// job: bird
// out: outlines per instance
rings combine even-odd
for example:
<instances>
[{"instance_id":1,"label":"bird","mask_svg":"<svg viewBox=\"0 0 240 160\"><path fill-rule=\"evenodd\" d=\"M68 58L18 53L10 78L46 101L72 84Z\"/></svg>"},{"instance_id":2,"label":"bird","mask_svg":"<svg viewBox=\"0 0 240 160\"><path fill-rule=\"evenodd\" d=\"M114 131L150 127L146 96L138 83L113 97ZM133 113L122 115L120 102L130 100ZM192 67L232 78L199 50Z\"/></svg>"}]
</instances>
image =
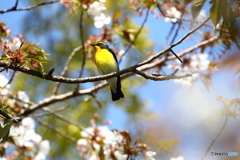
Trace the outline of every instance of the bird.
<instances>
[{"instance_id":1,"label":"bird","mask_svg":"<svg viewBox=\"0 0 240 160\"><path fill-rule=\"evenodd\" d=\"M108 74L110 73L119 71L119 66L117 58L114 52L109 47L107 44L101 41L97 41L96 43L89 44L94 47L95 51L94 59L98 72L102 75ZM120 76L116 76L118 77L115 77L107 79L107 81L110 86L111 93L112 97L112 101L116 101L120 99L120 98L124 98L124 95L121 89L121 83Z\"/></svg>"}]
</instances>

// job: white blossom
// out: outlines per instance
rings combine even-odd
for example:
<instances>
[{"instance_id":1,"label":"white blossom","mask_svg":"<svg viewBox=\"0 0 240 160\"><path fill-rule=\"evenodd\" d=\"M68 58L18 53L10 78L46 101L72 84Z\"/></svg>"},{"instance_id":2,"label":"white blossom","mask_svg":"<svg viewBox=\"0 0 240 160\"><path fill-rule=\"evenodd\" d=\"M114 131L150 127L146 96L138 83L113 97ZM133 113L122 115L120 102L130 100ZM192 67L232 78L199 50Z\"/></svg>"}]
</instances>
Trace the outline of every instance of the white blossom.
<instances>
[{"instance_id":1,"label":"white blossom","mask_svg":"<svg viewBox=\"0 0 240 160\"><path fill-rule=\"evenodd\" d=\"M154 159L156 158L152 157L156 155L156 152L151 151L147 151L145 154L145 160L156 160Z\"/></svg>"},{"instance_id":2,"label":"white blossom","mask_svg":"<svg viewBox=\"0 0 240 160\"><path fill-rule=\"evenodd\" d=\"M189 60L190 63L182 66L178 65L174 65L172 64L167 66L171 69L174 70L178 69L181 74L193 73L192 76L179 79L173 81L183 86L191 86L195 79L196 80L200 75L200 74L207 70L209 66L210 62L208 59L208 55L204 53L198 53L198 54L191 56L191 58Z\"/></svg>"},{"instance_id":3,"label":"white blossom","mask_svg":"<svg viewBox=\"0 0 240 160\"><path fill-rule=\"evenodd\" d=\"M33 157L33 160L44 160L46 159L50 149L50 145L48 140L42 140L42 136L35 132L35 123L33 119L29 117L23 119L20 126L18 127L12 126L10 130L10 134L8 135L12 136L15 144L20 147L24 147L28 149L27 150L25 153L27 155Z\"/></svg>"},{"instance_id":4,"label":"white blossom","mask_svg":"<svg viewBox=\"0 0 240 160\"><path fill-rule=\"evenodd\" d=\"M45 140L41 141L39 145L39 149L37 154L34 159L35 160L42 160L46 159L47 156L49 152L50 148L50 144L48 140Z\"/></svg>"},{"instance_id":5,"label":"white blossom","mask_svg":"<svg viewBox=\"0 0 240 160\"><path fill-rule=\"evenodd\" d=\"M97 28L101 28L105 25L110 24L111 20L110 16L108 16L103 13L102 12L99 16L95 16L94 19L94 26Z\"/></svg>"},{"instance_id":6,"label":"white blossom","mask_svg":"<svg viewBox=\"0 0 240 160\"><path fill-rule=\"evenodd\" d=\"M8 80L4 75L0 73L0 87L1 87L5 86L8 82ZM2 92L7 92L3 90L7 90L5 89L0 89L0 93L3 94ZM7 86L7 88L8 88L8 87Z\"/></svg>"},{"instance_id":7,"label":"white blossom","mask_svg":"<svg viewBox=\"0 0 240 160\"><path fill-rule=\"evenodd\" d=\"M104 4L100 2L95 1L95 2L91 4L87 11L88 14L93 17L98 16L105 10L106 10L106 8Z\"/></svg>"},{"instance_id":8,"label":"white blossom","mask_svg":"<svg viewBox=\"0 0 240 160\"><path fill-rule=\"evenodd\" d=\"M111 20L111 17L107 15L106 15L102 12L106 10L106 6L104 4L105 0L101 0L100 2L96 1L91 4L88 9L87 12L91 17L93 17L94 22L94 26L97 28L101 28L105 25L110 24Z\"/></svg>"},{"instance_id":9,"label":"white blossom","mask_svg":"<svg viewBox=\"0 0 240 160\"><path fill-rule=\"evenodd\" d=\"M205 21L207 17L206 12L205 10L201 10L198 15L196 19L196 21L200 23L204 21L204 19Z\"/></svg>"},{"instance_id":10,"label":"white blossom","mask_svg":"<svg viewBox=\"0 0 240 160\"><path fill-rule=\"evenodd\" d=\"M128 156L127 154L123 152L127 145L129 145L126 139L127 138L123 136L121 132L113 130L114 131L110 130L109 129L106 125L102 126L99 126L89 127L85 129L80 133L83 138L78 140L77 143L77 149L80 151L80 155L86 159L87 160L98 160L100 159L99 154L99 152L103 152L104 156L104 159L111 159L112 154L113 155L119 160L125 160ZM136 153L139 155L132 155L130 156L142 157L146 160L155 160L153 156L157 153L150 151L149 152L147 145L139 144L139 146L133 146L134 149L135 147Z\"/></svg>"},{"instance_id":11,"label":"white blossom","mask_svg":"<svg viewBox=\"0 0 240 160\"><path fill-rule=\"evenodd\" d=\"M181 12L179 11L174 7L170 7L170 8L166 10L166 17L163 19L167 22L172 21L170 22L176 23L177 22L177 18L180 18L181 16Z\"/></svg>"},{"instance_id":12,"label":"white blossom","mask_svg":"<svg viewBox=\"0 0 240 160\"><path fill-rule=\"evenodd\" d=\"M29 97L26 93L27 92L22 91L18 91L17 96L17 98L21 100L22 101L24 102L19 102L18 101L19 105L23 106L27 108L27 107L30 105L26 104L30 102Z\"/></svg>"},{"instance_id":13,"label":"white blossom","mask_svg":"<svg viewBox=\"0 0 240 160\"><path fill-rule=\"evenodd\" d=\"M173 157L169 160L184 160L184 157L180 156L176 158L174 157Z\"/></svg>"},{"instance_id":14,"label":"white blossom","mask_svg":"<svg viewBox=\"0 0 240 160\"><path fill-rule=\"evenodd\" d=\"M20 48L21 44L21 42L19 38L15 38L11 39L11 40L8 44L10 50L14 52L15 51Z\"/></svg>"}]
</instances>

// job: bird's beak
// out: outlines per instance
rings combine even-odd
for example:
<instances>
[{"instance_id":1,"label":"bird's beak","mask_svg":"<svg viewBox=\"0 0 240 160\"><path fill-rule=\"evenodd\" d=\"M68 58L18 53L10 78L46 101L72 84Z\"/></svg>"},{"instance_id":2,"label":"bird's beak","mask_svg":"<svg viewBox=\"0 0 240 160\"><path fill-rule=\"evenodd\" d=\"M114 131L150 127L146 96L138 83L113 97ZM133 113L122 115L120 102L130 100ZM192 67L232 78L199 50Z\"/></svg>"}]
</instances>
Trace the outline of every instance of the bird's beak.
<instances>
[{"instance_id":1,"label":"bird's beak","mask_svg":"<svg viewBox=\"0 0 240 160\"><path fill-rule=\"evenodd\" d=\"M96 46L96 44L89 44L92 46Z\"/></svg>"}]
</instances>

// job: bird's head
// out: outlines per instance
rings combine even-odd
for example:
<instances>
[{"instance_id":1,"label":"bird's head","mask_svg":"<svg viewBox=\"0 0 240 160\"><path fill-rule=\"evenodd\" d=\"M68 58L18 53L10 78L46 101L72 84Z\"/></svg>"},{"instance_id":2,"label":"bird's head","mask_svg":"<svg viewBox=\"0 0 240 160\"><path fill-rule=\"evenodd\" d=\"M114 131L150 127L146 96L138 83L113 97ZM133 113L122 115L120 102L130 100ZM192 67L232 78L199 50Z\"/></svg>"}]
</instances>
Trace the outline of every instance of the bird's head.
<instances>
[{"instance_id":1,"label":"bird's head","mask_svg":"<svg viewBox=\"0 0 240 160\"><path fill-rule=\"evenodd\" d=\"M97 42L93 44L89 44L93 46L96 51L98 51L102 49L108 49L108 45L105 43L101 41L97 41Z\"/></svg>"}]
</instances>

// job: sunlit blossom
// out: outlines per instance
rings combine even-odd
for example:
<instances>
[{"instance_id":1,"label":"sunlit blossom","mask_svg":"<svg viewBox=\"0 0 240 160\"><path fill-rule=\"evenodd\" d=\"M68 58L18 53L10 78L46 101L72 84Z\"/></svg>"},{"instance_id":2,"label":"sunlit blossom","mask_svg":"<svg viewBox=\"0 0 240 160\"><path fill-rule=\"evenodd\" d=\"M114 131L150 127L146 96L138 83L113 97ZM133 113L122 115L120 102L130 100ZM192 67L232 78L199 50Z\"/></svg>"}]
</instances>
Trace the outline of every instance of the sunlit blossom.
<instances>
[{"instance_id":1,"label":"sunlit blossom","mask_svg":"<svg viewBox=\"0 0 240 160\"><path fill-rule=\"evenodd\" d=\"M174 157L173 157L169 160L184 160L184 157L180 156L176 158Z\"/></svg>"},{"instance_id":2,"label":"sunlit blossom","mask_svg":"<svg viewBox=\"0 0 240 160\"><path fill-rule=\"evenodd\" d=\"M88 14L93 17L98 16L105 10L106 10L106 8L104 4L100 2L94 1L96 2L93 2L90 6L87 11Z\"/></svg>"},{"instance_id":3,"label":"sunlit blossom","mask_svg":"<svg viewBox=\"0 0 240 160\"><path fill-rule=\"evenodd\" d=\"M104 160L105 159L113 159L110 157L115 157L119 160L125 160L128 156L137 158L141 157L145 160L155 160L153 156L157 153L150 151L148 146L144 144L136 143L133 146L127 137L130 136L127 131L123 132L120 132L116 130L109 130L108 126L106 124L109 124L107 123L104 124L106 125L98 126L97 127L95 123L93 127L89 127L80 132L82 138L77 141L77 148L80 152L80 156L85 158L87 160L91 159L94 160L99 160L103 157L100 157L100 155L104 156ZM124 150L129 147L129 151ZM130 153L131 154L129 156L128 153ZM93 121L95 120L90 120Z\"/></svg>"},{"instance_id":4,"label":"sunlit blossom","mask_svg":"<svg viewBox=\"0 0 240 160\"><path fill-rule=\"evenodd\" d=\"M10 135L13 139L15 144L19 147L26 149L25 153L24 154L28 156L32 157L33 160L44 160L46 159L50 149L50 145L48 140L42 140L42 136L39 134L35 132L35 123L33 119L29 117L23 119L20 126L13 126L11 127L9 137Z\"/></svg>"},{"instance_id":5,"label":"sunlit blossom","mask_svg":"<svg viewBox=\"0 0 240 160\"><path fill-rule=\"evenodd\" d=\"M205 20L207 19L206 11L205 10L201 10L198 15L196 19L197 22L201 23Z\"/></svg>"},{"instance_id":6,"label":"sunlit blossom","mask_svg":"<svg viewBox=\"0 0 240 160\"><path fill-rule=\"evenodd\" d=\"M176 64L172 64L168 65L169 68L173 70L179 69L178 70L180 71L177 73L185 74L189 73L193 73L192 76L179 79L173 81L183 86L192 86L192 84L200 75L202 73L208 69L209 67L210 62L208 59L208 55L204 53L199 53L194 55L193 55L188 59L189 63L187 64L182 65Z\"/></svg>"},{"instance_id":7,"label":"sunlit blossom","mask_svg":"<svg viewBox=\"0 0 240 160\"><path fill-rule=\"evenodd\" d=\"M12 38L8 44L9 48L12 52L13 52L20 48L21 44L22 44L19 38L13 38L13 40Z\"/></svg>"},{"instance_id":8,"label":"sunlit blossom","mask_svg":"<svg viewBox=\"0 0 240 160\"><path fill-rule=\"evenodd\" d=\"M4 75L0 73L0 87L1 87L5 86L8 82L8 80ZM1 91L4 89L0 89L0 94L1 92Z\"/></svg>"},{"instance_id":9,"label":"sunlit blossom","mask_svg":"<svg viewBox=\"0 0 240 160\"><path fill-rule=\"evenodd\" d=\"M178 18L182 17L181 16L181 12L179 11L174 7L170 7L170 8L166 10L166 17L163 19L167 22L172 21L170 22L176 23Z\"/></svg>"},{"instance_id":10,"label":"sunlit blossom","mask_svg":"<svg viewBox=\"0 0 240 160\"><path fill-rule=\"evenodd\" d=\"M148 160L156 160L154 159L156 158L152 157L156 155L156 152L151 151L147 151L145 154L145 159Z\"/></svg>"},{"instance_id":11,"label":"sunlit blossom","mask_svg":"<svg viewBox=\"0 0 240 160\"><path fill-rule=\"evenodd\" d=\"M29 103L30 101L29 96L25 93L27 92L21 91L20 90L17 94L17 98L21 100L22 101L24 102L19 102L18 101L19 105L26 107L30 106L26 103Z\"/></svg>"},{"instance_id":12,"label":"sunlit blossom","mask_svg":"<svg viewBox=\"0 0 240 160\"><path fill-rule=\"evenodd\" d=\"M110 24L111 20L111 17L106 15L103 13L102 12L99 16L95 16L94 19L94 26L97 28L101 28L105 25Z\"/></svg>"},{"instance_id":13,"label":"sunlit blossom","mask_svg":"<svg viewBox=\"0 0 240 160\"><path fill-rule=\"evenodd\" d=\"M110 24L111 20L111 17L103 13L103 11L107 10L106 9L106 7L104 3L102 3L106 1L103 0L99 2L97 1L93 2L89 7L87 11L88 15L91 15L89 16L93 17L94 22L94 26L97 28L101 28L105 25Z\"/></svg>"}]
</instances>

